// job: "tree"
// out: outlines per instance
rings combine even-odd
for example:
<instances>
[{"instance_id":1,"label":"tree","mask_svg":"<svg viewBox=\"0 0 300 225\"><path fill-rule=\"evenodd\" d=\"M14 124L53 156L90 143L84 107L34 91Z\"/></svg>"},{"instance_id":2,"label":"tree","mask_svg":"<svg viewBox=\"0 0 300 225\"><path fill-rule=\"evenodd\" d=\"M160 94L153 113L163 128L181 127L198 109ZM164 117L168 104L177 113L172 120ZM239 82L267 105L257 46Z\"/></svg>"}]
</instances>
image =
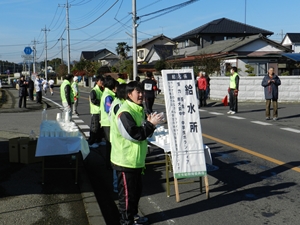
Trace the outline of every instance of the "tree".
<instances>
[{"instance_id":1,"label":"tree","mask_svg":"<svg viewBox=\"0 0 300 225\"><path fill-rule=\"evenodd\" d=\"M78 62L74 62L74 65L72 69L72 73L75 75L80 76L86 75L91 76L95 75L100 67L101 67L101 63L99 62L93 62L86 60L82 59Z\"/></svg>"},{"instance_id":2,"label":"tree","mask_svg":"<svg viewBox=\"0 0 300 225\"><path fill-rule=\"evenodd\" d=\"M166 69L166 62L163 60L158 60L155 64L154 66L156 71L160 71L159 72L164 69Z\"/></svg>"},{"instance_id":3,"label":"tree","mask_svg":"<svg viewBox=\"0 0 300 225\"><path fill-rule=\"evenodd\" d=\"M199 73L198 72L202 70L202 71L206 72L207 75L210 75L215 73L220 74L221 68L222 63L223 63L222 59L218 58L210 57L203 54L203 55L198 56L195 58L194 67L194 71L195 75Z\"/></svg>"},{"instance_id":4,"label":"tree","mask_svg":"<svg viewBox=\"0 0 300 225\"><path fill-rule=\"evenodd\" d=\"M68 69L67 65L63 64L59 65L56 71L57 76L60 78L64 76L68 73Z\"/></svg>"},{"instance_id":5,"label":"tree","mask_svg":"<svg viewBox=\"0 0 300 225\"><path fill-rule=\"evenodd\" d=\"M117 43L116 51L119 56L121 61L126 59L127 58L127 54L130 50L130 48L127 44L126 42L121 42Z\"/></svg>"},{"instance_id":6,"label":"tree","mask_svg":"<svg viewBox=\"0 0 300 225\"><path fill-rule=\"evenodd\" d=\"M248 76L254 76L257 75L253 73L254 69L254 67L250 66L252 65L246 64L245 67L246 68L245 72L248 73Z\"/></svg>"}]
</instances>

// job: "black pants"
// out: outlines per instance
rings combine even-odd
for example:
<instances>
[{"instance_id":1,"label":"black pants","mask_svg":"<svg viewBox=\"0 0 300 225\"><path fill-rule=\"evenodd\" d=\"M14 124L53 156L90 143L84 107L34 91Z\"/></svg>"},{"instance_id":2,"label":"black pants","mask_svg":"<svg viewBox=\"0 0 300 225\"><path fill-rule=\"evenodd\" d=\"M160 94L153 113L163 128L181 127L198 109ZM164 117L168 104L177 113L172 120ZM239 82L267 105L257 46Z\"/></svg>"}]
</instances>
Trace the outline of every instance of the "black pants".
<instances>
[{"instance_id":1,"label":"black pants","mask_svg":"<svg viewBox=\"0 0 300 225\"><path fill-rule=\"evenodd\" d=\"M33 95L33 91L35 91L31 88L28 89L29 99L33 101L34 100Z\"/></svg>"},{"instance_id":2,"label":"black pants","mask_svg":"<svg viewBox=\"0 0 300 225\"><path fill-rule=\"evenodd\" d=\"M100 121L100 114L92 114L91 121L90 132L90 136L88 141L89 145L91 145L95 143L101 142L101 141L103 137L103 129L101 128Z\"/></svg>"},{"instance_id":3,"label":"black pants","mask_svg":"<svg viewBox=\"0 0 300 225\"><path fill-rule=\"evenodd\" d=\"M36 92L36 102L38 103L42 103L42 91L38 91L40 92Z\"/></svg>"},{"instance_id":4,"label":"black pants","mask_svg":"<svg viewBox=\"0 0 300 225\"><path fill-rule=\"evenodd\" d=\"M149 114L151 114L153 111L152 106L153 108L154 100L156 98L145 98L146 113Z\"/></svg>"},{"instance_id":5,"label":"black pants","mask_svg":"<svg viewBox=\"0 0 300 225\"><path fill-rule=\"evenodd\" d=\"M234 93L234 89L230 89L229 96L230 105L229 103L230 109L231 111L238 112L238 99L236 95Z\"/></svg>"},{"instance_id":6,"label":"black pants","mask_svg":"<svg viewBox=\"0 0 300 225\"><path fill-rule=\"evenodd\" d=\"M199 88L198 92L199 90L199 97L200 107L204 106L202 105L206 106L207 105L206 102L206 94L205 96L206 90L200 90Z\"/></svg>"},{"instance_id":7,"label":"black pants","mask_svg":"<svg viewBox=\"0 0 300 225\"><path fill-rule=\"evenodd\" d=\"M113 188L112 185L112 170L107 170L105 162L106 157L104 153L103 149L91 149L89 154L84 161L85 167L86 170L93 187L94 192L98 203L100 207L102 214L105 220L106 224L113 225L119 225L119 213L118 208L114 201L112 193Z\"/></svg>"},{"instance_id":8,"label":"black pants","mask_svg":"<svg viewBox=\"0 0 300 225\"><path fill-rule=\"evenodd\" d=\"M19 99L19 108L21 108L22 107L22 103L24 100L24 104L23 106L25 109L26 107L26 96L20 96Z\"/></svg>"},{"instance_id":9,"label":"black pants","mask_svg":"<svg viewBox=\"0 0 300 225\"><path fill-rule=\"evenodd\" d=\"M141 196L142 188L142 169L134 169L136 170L124 171L117 171L118 180L119 202L120 224L123 225L132 225L134 222L134 215L138 214L138 204Z\"/></svg>"},{"instance_id":10,"label":"black pants","mask_svg":"<svg viewBox=\"0 0 300 225\"><path fill-rule=\"evenodd\" d=\"M106 141L106 164L108 169L112 168L111 167L110 157L111 153L111 149L110 134L110 127L108 126L103 126L104 137Z\"/></svg>"}]
</instances>

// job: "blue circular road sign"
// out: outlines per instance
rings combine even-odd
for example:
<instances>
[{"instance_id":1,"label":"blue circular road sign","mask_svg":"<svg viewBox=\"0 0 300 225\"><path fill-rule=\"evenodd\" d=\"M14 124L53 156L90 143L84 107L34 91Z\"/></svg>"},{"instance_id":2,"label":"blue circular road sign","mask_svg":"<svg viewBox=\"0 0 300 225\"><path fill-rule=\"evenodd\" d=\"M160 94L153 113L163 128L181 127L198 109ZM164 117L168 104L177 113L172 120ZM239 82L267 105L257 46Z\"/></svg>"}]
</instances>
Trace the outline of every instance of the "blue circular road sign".
<instances>
[{"instance_id":1,"label":"blue circular road sign","mask_svg":"<svg viewBox=\"0 0 300 225\"><path fill-rule=\"evenodd\" d=\"M26 55L30 55L32 52L32 51L31 47L25 47L24 52Z\"/></svg>"}]
</instances>

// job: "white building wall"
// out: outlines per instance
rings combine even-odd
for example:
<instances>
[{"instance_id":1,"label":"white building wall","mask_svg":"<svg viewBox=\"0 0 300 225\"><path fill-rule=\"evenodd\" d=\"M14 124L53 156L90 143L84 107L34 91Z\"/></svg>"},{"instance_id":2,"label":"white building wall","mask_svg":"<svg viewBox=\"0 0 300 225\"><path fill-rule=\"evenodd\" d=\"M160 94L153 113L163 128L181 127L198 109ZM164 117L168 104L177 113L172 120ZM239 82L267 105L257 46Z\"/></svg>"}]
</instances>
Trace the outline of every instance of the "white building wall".
<instances>
[{"instance_id":1,"label":"white building wall","mask_svg":"<svg viewBox=\"0 0 300 225\"><path fill-rule=\"evenodd\" d=\"M239 94L238 99L243 102L247 101L256 102L265 101L264 96L264 89L261 85L262 80L264 76L257 76L255 77L240 77ZM279 97L278 102L300 102L300 76L280 76L281 84L279 87ZM211 77L210 84L210 99L217 100L223 99L227 94L228 96L229 77Z\"/></svg>"}]
</instances>

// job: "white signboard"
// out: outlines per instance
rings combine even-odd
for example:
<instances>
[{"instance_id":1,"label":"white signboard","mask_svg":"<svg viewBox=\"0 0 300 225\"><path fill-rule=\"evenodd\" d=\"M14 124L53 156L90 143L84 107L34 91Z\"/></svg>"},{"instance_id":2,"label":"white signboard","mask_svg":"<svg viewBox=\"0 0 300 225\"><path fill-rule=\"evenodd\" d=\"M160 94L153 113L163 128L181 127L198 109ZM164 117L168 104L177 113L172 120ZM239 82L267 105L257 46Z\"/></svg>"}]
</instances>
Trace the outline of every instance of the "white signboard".
<instances>
[{"instance_id":1,"label":"white signboard","mask_svg":"<svg viewBox=\"0 0 300 225\"><path fill-rule=\"evenodd\" d=\"M174 175L175 178L181 178L205 176L207 174L201 126L195 87L193 69L184 69L182 70L162 70L163 85L167 116L168 120L168 126L172 159Z\"/></svg>"}]
</instances>

